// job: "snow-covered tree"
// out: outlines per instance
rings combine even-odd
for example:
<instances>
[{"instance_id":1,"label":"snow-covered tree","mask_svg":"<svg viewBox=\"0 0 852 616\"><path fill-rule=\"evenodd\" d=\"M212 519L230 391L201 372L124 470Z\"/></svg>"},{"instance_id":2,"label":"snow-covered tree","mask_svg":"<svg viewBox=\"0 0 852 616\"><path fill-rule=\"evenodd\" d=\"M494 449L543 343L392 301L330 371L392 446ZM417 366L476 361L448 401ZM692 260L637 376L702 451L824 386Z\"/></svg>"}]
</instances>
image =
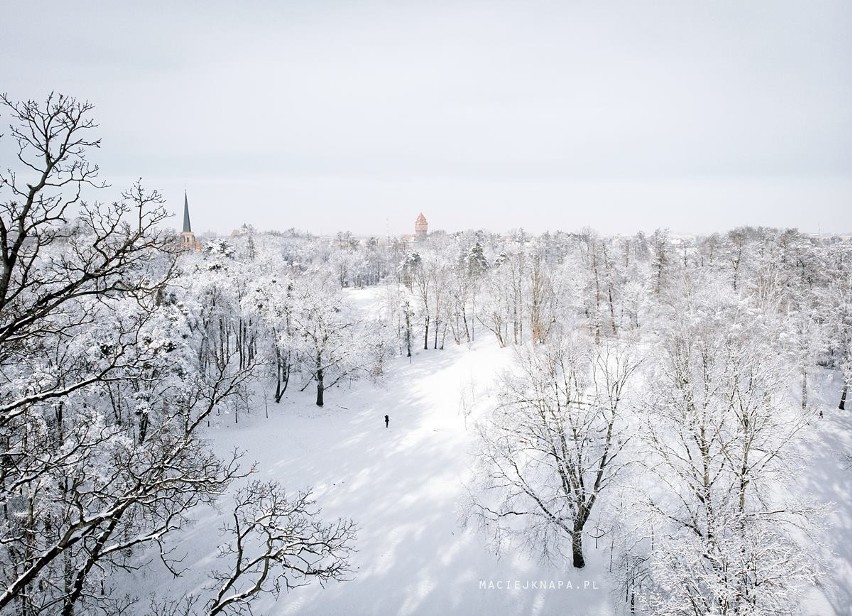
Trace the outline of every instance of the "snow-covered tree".
<instances>
[{"instance_id":1,"label":"snow-covered tree","mask_svg":"<svg viewBox=\"0 0 852 616\"><path fill-rule=\"evenodd\" d=\"M215 501L240 472L237 453L221 459L209 449L202 433L217 409L244 390L252 377L251 336L240 330L239 294L198 274L214 271L234 255L221 249L201 256L178 255L174 236L158 229L167 215L158 192L148 192L138 182L112 205L80 200L84 189L96 186L97 169L86 157L100 143L92 137L91 105L53 94L43 103L0 100L12 120L11 135L17 146L19 168L0 175L0 475L0 612L22 614L121 614L134 600L117 585L123 574L157 554L167 567L175 567L168 545L173 534L187 523L194 506Z\"/></svg>"},{"instance_id":2,"label":"snow-covered tree","mask_svg":"<svg viewBox=\"0 0 852 616\"><path fill-rule=\"evenodd\" d=\"M721 614L790 614L793 589L815 580L818 570L807 544L801 544L797 529L806 529L813 510L786 497L782 487L793 471L790 445L806 424L809 414L784 402L783 391L790 374L774 345L777 323L726 290L727 286L704 278L683 289L680 298L663 316L656 371L649 383L645 435L650 453L646 464L658 481L646 500L655 539L645 555L652 584L645 596L654 614L690 615Z\"/></svg>"},{"instance_id":3,"label":"snow-covered tree","mask_svg":"<svg viewBox=\"0 0 852 616\"><path fill-rule=\"evenodd\" d=\"M382 323L375 321L369 331L365 322L344 298L338 286L333 284L329 274L320 270L294 279L292 295L292 317L293 338L300 369L307 378L303 389L314 383L316 387L316 406L324 406L324 392L345 380L354 380L362 376L380 377L383 365L390 348Z\"/></svg>"},{"instance_id":4,"label":"snow-covered tree","mask_svg":"<svg viewBox=\"0 0 852 616\"><path fill-rule=\"evenodd\" d=\"M476 490L472 494L470 516L485 529L500 549L515 541L548 557L568 560L568 554L574 567L584 567L583 535L585 526L602 493L616 477L622 467L620 455L629 439L622 416L630 378L636 367L636 361L630 349L615 343L590 344L579 336L521 348L516 373L507 374L503 380L499 407L479 425L480 446Z\"/></svg>"},{"instance_id":5,"label":"snow-covered tree","mask_svg":"<svg viewBox=\"0 0 852 616\"><path fill-rule=\"evenodd\" d=\"M510 340L508 334L508 326L511 315L511 299L508 291L510 283L510 268L504 266L509 257L505 253L500 253L489 272L483 279L483 295L480 309L477 319L485 328L494 334L500 346L504 347Z\"/></svg>"}]
</instances>

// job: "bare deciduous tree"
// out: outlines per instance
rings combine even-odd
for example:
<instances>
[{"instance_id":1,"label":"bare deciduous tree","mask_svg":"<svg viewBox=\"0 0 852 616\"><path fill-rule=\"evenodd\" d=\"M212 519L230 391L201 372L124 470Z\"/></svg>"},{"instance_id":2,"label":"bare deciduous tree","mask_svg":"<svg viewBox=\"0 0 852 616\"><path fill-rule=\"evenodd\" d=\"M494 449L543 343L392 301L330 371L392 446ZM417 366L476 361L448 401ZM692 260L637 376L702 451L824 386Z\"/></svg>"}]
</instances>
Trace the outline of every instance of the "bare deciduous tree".
<instances>
[{"instance_id":1,"label":"bare deciduous tree","mask_svg":"<svg viewBox=\"0 0 852 616\"><path fill-rule=\"evenodd\" d=\"M100 144L92 135L91 105L60 95L50 95L44 103L0 101L13 120L11 133L17 146L17 168L0 174L0 425L0 611L14 609L20 614L93 612L122 613L133 602L110 590L109 572L133 569L132 554L148 545L161 545L168 534L182 527L194 505L214 500L237 473L237 456L222 461L207 449L197 434L208 416L250 376L250 369L236 369L231 360L205 370L192 361L191 316L171 301L169 287L176 274L174 240L156 228L168 216L158 192L146 192L139 182L110 205L81 200L84 186L96 187L97 167L87 161L87 153Z\"/></svg>"},{"instance_id":2,"label":"bare deciduous tree","mask_svg":"<svg viewBox=\"0 0 852 616\"><path fill-rule=\"evenodd\" d=\"M254 481L236 493L232 519L222 529L228 541L220 547L219 558L228 562L228 568L214 573L216 594L207 607L207 615L249 613L250 604L260 593L269 592L277 597L282 589L290 589L316 579L322 584L330 580L344 580L349 572L349 558L355 536L355 525L351 520L340 519L328 524L321 522L318 510L310 492L300 492L288 498L278 483Z\"/></svg>"},{"instance_id":3,"label":"bare deciduous tree","mask_svg":"<svg viewBox=\"0 0 852 616\"><path fill-rule=\"evenodd\" d=\"M493 537L499 547L506 540L519 539L528 547L547 556L563 556L564 546L569 545L573 567L584 568L583 535L585 525L602 492L614 480L622 466L619 456L629 439L623 431L622 408L627 385L636 365L632 352L613 343L592 346L578 340L563 339L525 349L520 355L519 375L507 375L503 383L501 406L480 427L479 487L485 491L472 499L471 514Z\"/></svg>"}]
</instances>

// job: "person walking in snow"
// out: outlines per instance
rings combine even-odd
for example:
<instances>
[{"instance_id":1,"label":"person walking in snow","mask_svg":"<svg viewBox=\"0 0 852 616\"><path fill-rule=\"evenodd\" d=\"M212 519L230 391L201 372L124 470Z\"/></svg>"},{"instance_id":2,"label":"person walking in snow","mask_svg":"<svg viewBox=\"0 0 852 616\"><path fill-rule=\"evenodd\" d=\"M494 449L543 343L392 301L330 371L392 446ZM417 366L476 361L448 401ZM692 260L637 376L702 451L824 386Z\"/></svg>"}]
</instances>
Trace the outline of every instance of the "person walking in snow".
<instances>
[{"instance_id":1,"label":"person walking in snow","mask_svg":"<svg viewBox=\"0 0 852 616\"><path fill-rule=\"evenodd\" d=\"M384 419L386 427L387 429L389 426L389 416L385 414Z\"/></svg>"}]
</instances>

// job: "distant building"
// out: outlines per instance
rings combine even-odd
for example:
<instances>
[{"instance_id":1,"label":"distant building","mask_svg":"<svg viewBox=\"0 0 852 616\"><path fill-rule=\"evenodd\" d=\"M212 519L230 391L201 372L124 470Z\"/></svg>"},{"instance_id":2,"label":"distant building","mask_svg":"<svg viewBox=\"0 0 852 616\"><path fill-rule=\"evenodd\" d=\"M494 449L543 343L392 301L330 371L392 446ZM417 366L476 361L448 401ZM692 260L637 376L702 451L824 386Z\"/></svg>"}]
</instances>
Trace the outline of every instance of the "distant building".
<instances>
[{"instance_id":1,"label":"distant building","mask_svg":"<svg viewBox=\"0 0 852 616\"><path fill-rule=\"evenodd\" d=\"M191 229L191 225L188 204L188 199L185 191L185 202L182 232L179 235L181 247L187 250L199 251L202 246L195 236Z\"/></svg>"},{"instance_id":2,"label":"distant building","mask_svg":"<svg viewBox=\"0 0 852 616\"><path fill-rule=\"evenodd\" d=\"M416 239L425 239L428 233L428 223L425 217L421 211L415 222L415 235Z\"/></svg>"}]
</instances>

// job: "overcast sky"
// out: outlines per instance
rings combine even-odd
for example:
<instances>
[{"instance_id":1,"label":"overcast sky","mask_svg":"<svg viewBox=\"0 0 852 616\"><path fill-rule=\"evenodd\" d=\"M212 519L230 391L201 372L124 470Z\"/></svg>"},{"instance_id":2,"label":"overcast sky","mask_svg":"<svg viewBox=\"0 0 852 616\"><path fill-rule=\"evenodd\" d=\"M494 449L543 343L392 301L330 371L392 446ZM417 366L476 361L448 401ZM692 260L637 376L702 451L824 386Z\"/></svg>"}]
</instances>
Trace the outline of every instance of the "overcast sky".
<instances>
[{"instance_id":1,"label":"overcast sky","mask_svg":"<svg viewBox=\"0 0 852 616\"><path fill-rule=\"evenodd\" d=\"M668 226L672 231L702 233L745 225L768 225L826 232L852 232L852 2L811 0L562 2L437 1L354 2L305 0L285 2L75 2L11 2L4 4L0 37L0 89L15 98L42 98L52 89L94 102L103 143L95 158L116 191L137 177L164 193L173 212L182 209L184 187L188 191L194 230L226 232L246 222L260 229L297 228L323 234L344 230L363 234L408 233L421 210L433 229L574 230L590 225L602 232L628 233Z\"/></svg>"}]
</instances>

